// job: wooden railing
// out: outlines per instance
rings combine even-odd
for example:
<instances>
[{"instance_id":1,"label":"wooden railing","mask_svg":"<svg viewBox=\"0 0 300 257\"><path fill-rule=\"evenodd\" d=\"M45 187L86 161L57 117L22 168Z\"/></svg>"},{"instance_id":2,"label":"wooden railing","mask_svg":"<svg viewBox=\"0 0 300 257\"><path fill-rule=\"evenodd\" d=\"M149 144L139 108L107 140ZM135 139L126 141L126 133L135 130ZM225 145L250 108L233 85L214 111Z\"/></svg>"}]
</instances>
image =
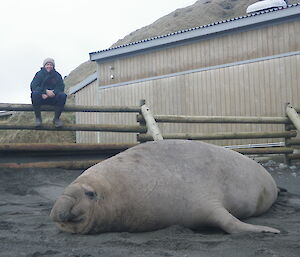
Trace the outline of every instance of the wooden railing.
<instances>
[{"instance_id":1,"label":"wooden railing","mask_svg":"<svg viewBox=\"0 0 300 257\"><path fill-rule=\"evenodd\" d=\"M299 116L300 108L293 108L291 104L286 104L286 117L256 117L218 116L196 116L174 115L154 115L153 118L158 123L170 123L174 124L185 123L205 123L226 124L230 123L235 124L278 124L284 125L283 131L275 132L271 132L267 131L263 132L252 132L208 133L203 134L191 133L168 133L162 134L163 139L175 139L198 140L217 140L240 139L244 139L283 138L285 143L284 146L270 147L267 146L262 148L236 149L232 149L244 154L283 154L288 164L291 160L300 159L300 154L296 152L299 147L300 149L300 139L294 139L300 131L300 120ZM143 142L153 140L150 134L141 133L137 136L139 142ZM143 115L137 115L137 121L143 124Z\"/></svg>"},{"instance_id":2,"label":"wooden railing","mask_svg":"<svg viewBox=\"0 0 300 257\"><path fill-rule=\"evenodd\" d=\"M137 125L135 126L120 124L121 125L101 124L102 125L94 124L67 124L58 129L52 125L48 124L43 124L41 127L37 128L33 125L15 124L0 124L0 129L5 130L37 130L58 131L94 131L117 132L125 132L140 133L148 131L146 127ZM64 108L64 112L105 112L140 113L141 107L137 106L126 106L122 107L110 106L78 106L66 105ZM7 111L22 111L33 112L33 107L29 104L0 104L0 110ZM54 111L54 106L41 106L41 111Z\"/></svg>"},{"instance_id":3,"label":"wooden railing","mask_svg":"<svg viewBox=\"0 0 300 257\"><path fill-rule=\"evenodd\" d=\"M0 130L20 130L77 131L118 132L137 133L137 142L142 142L154 140L173 139L200 140L215 140L238 139L278 138L284 138L285 146L242 149L238 148L234 150L244 154L283 154L288 162L296 159L300 159L300 154L296 152L300 145L300 139L294 139L297 135L297 131L300 131L300 120L299 116L300 108L294 108L289 104L286 105L286 117L246 117L224 116L194 116L172 115L153 115L147 106L145 100L141 100L140 106L76 106L66 105L63 112L108 112L137 113L137 125L127 125L121 124L117 125L107 124L66 124L58 129L49 124L44 124L38 129L34 125L14 124L10 124L0 123ZM174 124L183 123L205 123L226 124L230 123L237 124L278 124L285 125L283 131L275 132L266 131L264 132L252 132L208 133L204 134L194 133L171 133L161 134L159 127L159 123L170 123ZM24 111L33 112L32 105L26 104L9 104L0 104L0 111L15 111L13 112ZM53 106L42 106L41 111L54 111Z\"/></svg>"}]
</instances>

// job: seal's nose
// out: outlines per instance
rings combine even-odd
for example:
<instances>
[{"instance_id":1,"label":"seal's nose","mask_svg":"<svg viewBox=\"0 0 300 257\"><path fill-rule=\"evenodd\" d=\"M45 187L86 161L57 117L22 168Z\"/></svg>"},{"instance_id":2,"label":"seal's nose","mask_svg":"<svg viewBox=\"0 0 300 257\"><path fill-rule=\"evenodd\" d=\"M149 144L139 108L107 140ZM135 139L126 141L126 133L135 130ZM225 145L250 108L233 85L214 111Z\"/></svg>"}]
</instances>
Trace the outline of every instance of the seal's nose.
<instances>
[{"instance_id":1,"label":"seal's nose","mask_svg":"<svg viewBox=\"0 0 300 257\"><path fill-rule=\"evenodd\" d=\"M58 198L53 207L50 213L50 215L51 219L55 222L66 222L71 220L75 218L75 215L71 212L73 205L74 207L74 202L72 198L68 196L60 196L62 197Z\"/></svg>"}]
</instances>

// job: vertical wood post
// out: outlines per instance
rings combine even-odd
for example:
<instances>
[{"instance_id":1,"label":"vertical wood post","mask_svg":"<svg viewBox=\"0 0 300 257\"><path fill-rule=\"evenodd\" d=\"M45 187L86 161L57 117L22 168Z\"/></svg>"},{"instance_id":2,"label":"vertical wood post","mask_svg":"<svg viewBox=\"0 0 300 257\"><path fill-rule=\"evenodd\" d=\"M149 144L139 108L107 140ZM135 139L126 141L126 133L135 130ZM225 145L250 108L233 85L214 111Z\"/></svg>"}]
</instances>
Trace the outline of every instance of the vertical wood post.
<instances>
[{"instance_id":1,"label":"vertical wood post","mask_svg":"<svg viewBox=\"0 0 300 257\"><path fill-rule=\"evenodd\" d=\"M143 100L140 100L140 110L138 114L136 115L136 119L140 126L146 126L146 123L144 119L138 119L138 116L141 115L142 115L141 107L146 103L145 99L141 99ZM138 134L137 135L137 141L141 143L142 142L138 139L140 138L139 135L141 134L145 135L145 133L140 133Z\"/></svg>"},{"instance_id":2,"label":"vertical wood post","mask_svg":"<svg viewBox=\"0 0 300 257\"><path fill-rule=\"evenodd\" d=\"M288 154L284 154L284 160L285 164L290 165L290 159L288 158ZM286 148L289 145L288 142L290 138L291 137L284 137L284 141ZM285 131L290 131L289 126L288 124L284 124L284 127ZM287 116L286 109L289 103L285 103L285 116L288 118Z\"/></svg>"},{"instance_id":3,"label":"vertical wood post","mask_svg":"<svg viewBox=\"0 0 300 257\"><path fill-rule=\"evenodd\" d=\"M158 126L150 110L146 105L146 101L145 100L141 100L140 102L141 106L141 113L143 117L146 122L147 129L148 129L147 133L150 133L154 141L161 140L163 140L163 138L160 131Z\"/></svg>"},{"instance_id":4,"label":"vertical wood post","mask_svg":"<svg viewBox=\"0 0 300 257\"><path fill-rule=\"evenodd\" d=\"M290 120L295 127L296 127L297 131L299 131L300 133L300 118L296 110L294 109L290 103L286 103L286 115ZM291 159L290 159L288 154L285 154L285 160L286 164L290 165L291 163ZM288 146L289 144L289 139L291 138L285 138L285 145ZM285 126L285 130L290 130L288 125L286 123Z\"/></svg>"},{"instance_id":5,"label":"vertical wood post","mask_svg":"<svg viewBox=\"0 0 300 257\"><path fill-rule=\"evenodd\" d=\"M297 112L292 106L291 104L287 104L286 109L286 113L289 118L298 131L299 133L300 131L300 118Z\"/></svg>"},{"instance_id":6,"label":"vertical wood post","mask_svg":"<svg viewBox=\"0 0 300 257\"><path fill-rule=\"evenodd\" d=\"M285 154L284 155L284 160L285 164L289 165L291 164L291 160L289 158L287 153ZM291 138L292 137L284 137L285 145L286 147L290 146L289 141ZM286 124L284 125L285 131L290 131L290 126Z\"/></svg>"}]
</instances>

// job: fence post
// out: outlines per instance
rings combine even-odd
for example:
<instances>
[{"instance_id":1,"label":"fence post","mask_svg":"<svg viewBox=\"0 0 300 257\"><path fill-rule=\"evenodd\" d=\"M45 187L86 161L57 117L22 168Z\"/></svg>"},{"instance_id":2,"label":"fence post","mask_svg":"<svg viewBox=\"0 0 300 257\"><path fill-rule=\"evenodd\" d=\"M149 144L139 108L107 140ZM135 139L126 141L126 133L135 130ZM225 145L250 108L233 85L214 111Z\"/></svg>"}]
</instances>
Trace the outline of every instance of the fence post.
<instances>
[{"instance_id":1,"label":"fence post","mask_svg":"<svg viewBox=\"0 0 300 257\"><path fill-rule=\"evenodd\" d=\"M284 160L285 164L289 165L291 164L291 160L288 158L288 154L286 152L284 155ZM284 137L285 146L288 147L290 146L289 141L292 138L290 137L286 137L288 136ZM291 130L289 125L287 124L284 125L285 131L289 131Z\"/></svg>"},{"instance_id":2,"label":"fence post","mask_svg":"<svg viewBox=\"0 0 300 257\"><path fill-rule=\"evenodd\" d=\"M295 127L296 127L297 131L300 131L300 120L299 116L297 112L292 106L290 103L286 103L286 109L285 107L286 113L286 115ZM291 164L291 159L288 154L285 154L285 163L289 165ZM285 140L285 144L286 146L290 146L289 140L292 139L286 137ZM285 129L286 131L291 130L290 127L292 126L285 124Z\"/></svg>"},{"instance_id":3,"label":"fence post","mask_svg":"<svg viewBox=\"0 0 300 257\"><path fill-rule=\"evenodd\" d=\"M141 108L144 104L145 106L145 99L141 99L143 100L140 100L140 110L138 114L136 115L136 119L139 124L141 127L146 126L146 123L144 119L140 119L138 118L141 114L142 116ZM139 136L141 133L137 134L136 137L137 135L137 140L140 144L142 142L139 140ZM143 134L144 134L146 133L142 133Z\"/></svg>"},{"instance_id":4,"label":"fence post","mask_svg":"<svg viewBox=\"0 0 300 257\"><path fill-rule=\"evenodd\" d=\"M286 111L287 115L293 124L300 133L300 118L297 112L289 102L286 107Z\"/></svg>"},{"instance_id":5,"label":"fence post","mask_svg":"<svg viewBox=\"0 0 300 257\"><path fill-rule=\"evenodd\" d=\"M285 164L290 165L290 159L288 158L288 154L284 154L284 160ZM288 143L290 139L290 137L284 137L284 142L286 147L290 144ZM284 124L284 130L287 131L285 132L290 131L290 126L288 124ZM285 116L288 118L286 111L287 105L290 103L285 103Z\"/></svg>"},{"instance_id":6,"label":"fence post","mask_svg":"<svg viewBox=\"0 0 300 257\"><path fill-rule=\"evenodd\" d=\"M154 141L163 140L163 138L155 120L150 110L146 105L146 101L145 100L141 100L140 105L141 103L141 113L146 123L147 129L148 129L148 133L150 133Z\"/></svg>"}]
</instances>

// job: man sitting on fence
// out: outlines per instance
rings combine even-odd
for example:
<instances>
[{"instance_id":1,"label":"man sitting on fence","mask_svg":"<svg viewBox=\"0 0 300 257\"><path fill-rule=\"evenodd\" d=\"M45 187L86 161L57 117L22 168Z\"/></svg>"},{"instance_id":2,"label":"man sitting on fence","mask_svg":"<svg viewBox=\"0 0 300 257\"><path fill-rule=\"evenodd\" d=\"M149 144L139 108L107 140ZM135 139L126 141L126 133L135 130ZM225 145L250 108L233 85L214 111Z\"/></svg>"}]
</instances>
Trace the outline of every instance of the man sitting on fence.
<instances>
[{"instance_id":1,"label":"man sitting on fence","mask_svg":"<svg viewBox=\"0 0 300 257\"><path fill-rule=\"evenodd\" d=\"M60 116L65 104L67 95L64 92L64 83L61 75L55 69L55 63L52 58L48 58L44 60L42 69L36 73L32 81L30 86L31 90L31 99L35 115L35 126L40 127L42 123L41 111L40 109L41 105L54 105L55 111L53 122L56 128L62 127L62 121L60 120Z\"/></svg>"}]
</instances>

